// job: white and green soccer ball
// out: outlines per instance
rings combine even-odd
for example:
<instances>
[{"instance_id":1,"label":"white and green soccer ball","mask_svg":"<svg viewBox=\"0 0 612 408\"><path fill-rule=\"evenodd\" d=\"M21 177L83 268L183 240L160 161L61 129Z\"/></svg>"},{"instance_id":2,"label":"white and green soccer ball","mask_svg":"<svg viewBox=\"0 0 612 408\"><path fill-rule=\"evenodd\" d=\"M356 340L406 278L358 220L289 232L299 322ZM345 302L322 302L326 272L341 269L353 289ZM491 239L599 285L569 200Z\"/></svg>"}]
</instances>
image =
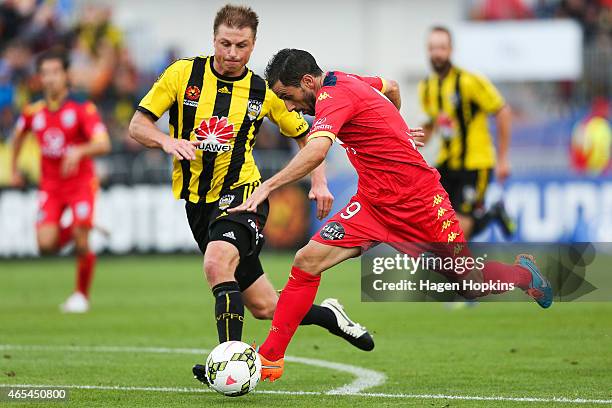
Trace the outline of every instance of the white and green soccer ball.
<instances>
[{"instance_id":1,"label":"white and green soccer ball","mask_svg":"<svg viewBox=\"0 0 612 408\"><path fill-rule=\"evenodd\" d=\"M258 354L252 347L245 343L238 341L229 341L220 344L211 351L206 361L206 374L210 387L216 391L227 396L239 396L244 395L253 390L259 382L261 375L261 361Z\"/></svg>"}]
</instances>

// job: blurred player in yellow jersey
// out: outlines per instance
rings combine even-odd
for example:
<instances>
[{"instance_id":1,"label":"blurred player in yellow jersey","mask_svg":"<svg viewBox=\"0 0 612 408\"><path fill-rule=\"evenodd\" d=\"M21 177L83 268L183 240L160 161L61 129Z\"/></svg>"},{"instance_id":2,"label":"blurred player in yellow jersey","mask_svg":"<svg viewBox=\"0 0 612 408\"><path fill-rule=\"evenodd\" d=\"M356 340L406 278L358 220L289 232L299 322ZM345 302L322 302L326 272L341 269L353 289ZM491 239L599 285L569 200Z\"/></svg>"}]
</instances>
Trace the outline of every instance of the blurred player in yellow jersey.
<instances>
[{"instance_id":1,"label":"blurred player in yellow jersey","mask_svg":"<svg viewBox=\"0 0 612 408\"><path fill-rule=\"evenodd\" d=\"M252 154L257 132L265 117L278 125L282 134L295 139L300 148L305 146L309 125L300 114L288 111L284 104L268 87L264 80L246 67L255 44L259 16L250 8L227 5L218 11L214 23L214 55L177 60L167 68L141 102L130 124L130 136L149 148L160 148L174 157L172 181L175 198L185 200L187 218L195 239L204 256L204 273L215 298L215 313L219 342L241 340L245 305L257 319L271 319L275 311L278 295L265 275L259 259L259 253L263 244L262 232L268 215L268 202L263 202L254 213L248 212L228 213L228 209L238 206L259 187L261 178ZM336 299L326 299L320 305L313 305L301 324L314 324L325 328L363 350L371 350L375 344L366 329L350 320ZM333 198L328 189L323 166L319 166L312 174L312 186L309 197L317 201L317 215L321 220L330 212ZM155 122L165 111L169 111L170 136L156 128ZM205 383L204 366L196 365L193 370L196 378Z\"/></svg>"},{"instance_id":2,"label":"blurred player in yellow jersey","mask_svg":"<svg viewBox=\"0 0 612 408\"><path fill-rule=\"evenodd\" d=\"M421 106L429 118L429 122L424 126L426 142L435 131L442 137L441 147L436 166L441 176L441 181L450 198L452 206L456 212L466 239L482 231L491 220L499 220L505 235L510 237L516 227L506 214L503 204L499 202L486 212L484 205L485 194L493 172L497 181L503 183L510 174L510 165L508 155L511 136L511 111L496 88L485 78L455 66L451 63L452 39L450 31L446 27L438 26L431 29L428 40L428 52L433 73L419 84L419 94ZM488 115L494 115L497 123L498 142L497 153L487 123Z\"/></svg>"}]
</instances>

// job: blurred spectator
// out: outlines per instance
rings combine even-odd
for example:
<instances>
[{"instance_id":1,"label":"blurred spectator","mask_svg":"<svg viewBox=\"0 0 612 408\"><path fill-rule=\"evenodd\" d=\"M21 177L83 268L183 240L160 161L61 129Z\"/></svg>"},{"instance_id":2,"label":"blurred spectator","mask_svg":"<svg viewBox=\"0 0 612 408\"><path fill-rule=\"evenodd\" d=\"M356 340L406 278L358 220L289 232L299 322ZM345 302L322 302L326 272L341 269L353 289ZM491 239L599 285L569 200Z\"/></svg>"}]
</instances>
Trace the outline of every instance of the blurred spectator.
<instances>
[{"instance_id":1,"label":"blurred spectator","mask_svg":"<svg viewBox=\"0 0 612 408\"><path fill-rule=\"evenodd\" d=\"M71 56L73 69L71 73L73 87L88 94L94 100L98 99L110 85L123 45L122 35L119 29L110 23L112 14L110 7L104 7L89 5L84 10L82 18L73 31L74 41L74 48Z\"/></svg>"},{"instance_id":2,"label":"blurred spectator","mask_svg":"<svg viewBox=\"0 0 612 408\"><path fill-rule=\"evenodd\" d=\"M30 75L29 71L32 54L27 43L15 38L11 43L7 44L3 51L0 61L0 142L8 138L15 119L14 111L23 106L28 98L28 88L26 84Z\"/></svg>"},{"instance_id":3,"label":"blurred spectator","mask_svg":"<svg viewBox=\"0 0 612 408\"><path fill-rule=\"evenodd\" d=\"M525 19L533 17L533 13L530 8L525 5L522 0L483 0L476 3L472 10L472 18L479 20L506 20Z\"/></svg>"}]
</instances>

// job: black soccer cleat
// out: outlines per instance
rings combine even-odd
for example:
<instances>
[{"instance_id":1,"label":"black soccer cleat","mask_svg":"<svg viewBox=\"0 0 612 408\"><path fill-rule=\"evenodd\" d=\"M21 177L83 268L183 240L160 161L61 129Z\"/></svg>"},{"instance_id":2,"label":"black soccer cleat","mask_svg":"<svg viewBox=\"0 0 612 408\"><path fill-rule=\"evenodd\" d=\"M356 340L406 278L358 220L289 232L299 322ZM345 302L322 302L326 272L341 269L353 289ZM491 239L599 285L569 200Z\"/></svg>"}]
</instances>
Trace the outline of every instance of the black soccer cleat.
<instances>
[{"instance_id":1,"label":"black soccer cleat","mask_svg":"<svg viewBox=\"0 0 612 408\"><path fill-rule=\"evenodd\" d=\"M510 238L516 231L517 227L515 223L508 214L502 201L499 201L491 207L490 212L492 219L499 221L502 231L506 239Z\"/></svg>"},{"instance_id":2,"label":"black soccer cleat","mask_svg":"<svg viewBox=\"0 0 612 408\"><path fill-rule=\"evenodd\" d=\"M197 364L193 366L192 371L193 374L195 379L196 379L202 383L207 386L209 386L209 384L208 380L206 376L206 367L203 365Z\"/></svg>"},{"instance_id":3,"label":"black soccer cleat","mask_svg":"<svg viewBox=\"0 0 612 408\"><path fill-rule=\"evenodd\" d=\"M374 342L372 337L366 328L355 322L349 318L344 310L343 306L339 303L337 299L329 298L323 301L320 306L327 308L333 312L336 318L337 324L337 328L329 331L333 334L343 338L356 347L364 351L371 351L374 347Z\"/></svg>"}]
</instances>

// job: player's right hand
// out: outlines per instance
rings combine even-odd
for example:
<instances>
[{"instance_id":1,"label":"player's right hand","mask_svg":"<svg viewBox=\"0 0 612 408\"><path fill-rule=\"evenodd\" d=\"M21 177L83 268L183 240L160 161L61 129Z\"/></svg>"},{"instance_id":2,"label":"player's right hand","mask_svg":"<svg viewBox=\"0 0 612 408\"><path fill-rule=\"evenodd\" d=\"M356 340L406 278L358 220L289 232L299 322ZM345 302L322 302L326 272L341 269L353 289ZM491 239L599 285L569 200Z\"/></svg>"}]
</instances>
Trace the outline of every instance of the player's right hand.
<instances>
[{"instance_id":1,"label":"player's right hand","mask_svg":"<svg viewBox=\"0 0 612 408\"><path fill-rule=\"evenodd\" d=\"M169 137L163 141L162 147L163 151L174 156L178 160L196 160L196 146L188 140L182 139L175 139Z\"/></svg>"},{"instance_id":2,"label":"player's right hand","mask_svg":"<svg viewBox=\"0 0 612 408\"><path fill-rule=\"evenodd\" d=\"M14 187L23 187L25 184L25 180L21 173L19 171L15 171L12 175L11 180L11 186Z\"/></svg>"}]
</instances>

